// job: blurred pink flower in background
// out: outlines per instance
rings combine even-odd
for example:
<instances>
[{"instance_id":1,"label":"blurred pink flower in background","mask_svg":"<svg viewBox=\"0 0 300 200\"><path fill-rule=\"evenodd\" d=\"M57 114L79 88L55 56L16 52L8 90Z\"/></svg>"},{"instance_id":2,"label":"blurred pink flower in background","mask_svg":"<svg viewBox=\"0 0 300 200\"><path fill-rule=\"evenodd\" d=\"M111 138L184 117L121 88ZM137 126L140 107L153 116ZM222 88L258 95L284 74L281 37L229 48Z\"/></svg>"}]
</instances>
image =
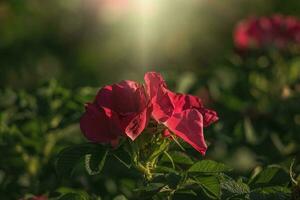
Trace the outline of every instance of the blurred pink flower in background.
<instances>
[{"instance_id":1,"label":"blurred pink flower in background","mask_svg":"<svg viewBox=\"0 0 300 200\"><path fill-rule=\"evenodd\" d=\"M251 17L238 23L235 29L233 34L235 46L239 49L243 50L257 48L271 47L275 47L281 49L288 47L290 45L300 45L300 20L294 17L290 16L276 15L268 17Z\"/></svg>"},{"instance_id":2,"label":"blurred pink flower in background","mask_svg":"<svg viewBox=\"0 0 300 200\"><path fill-rule=\"evenodd\" d=\"M106 11L114 13L126 13L130 9L131 5L129 0L93 0L97 2L98 2L98 6L100 7L102 11L106 10Z\"/></svg>"},{"instance_id":3,"label":"blurred pink flower in background","mask_svg":"<svg viewBox=\"0 0 300 200\"><path fill-rule=\"evenodd\" d=\"M31 199L33 200L47 200L49 199L45 196L36 196Z\"/></svg>"},{"instance_id":4,"label":"blurred pink flower in background","mask_svg":"<svg viewBox=\"0 0 300 200\"><path fill-rule=\"evenodd\" d=\"M95 7L100 7L104 9L107 9L117 11L126 10L128 9L130 5L130 1L128 0L88 0L89 4Z\"/></svg>"},{"instance_id":5,"label":"blurred pink flower in background","mask_svg":"<svg viewBox=\"0 0 300 200\"><path fill-rule=\"evenodd\" d=\"M40 196L34 196L27 198L29 197L25 197L18 200L48 200L48 197L43 195L38 195Z\"/></svg>"},{"instance_id":6,"label":"blurred pink flower in background","mask_svg":"<svg viewBox=\"0 0 300 200\"><path fill-rule=\"evenodd\" d=\"M149 17L154 16L154 15L157 11L157 4L153 1L155 0L86 0L84 3L93 11L91 12L97 13L97 14L101 20L107 23L112 23L124 20L128 20L131 16L135 16L135 19L139 19L145 17Z\"/></svg>"}]
</instances>

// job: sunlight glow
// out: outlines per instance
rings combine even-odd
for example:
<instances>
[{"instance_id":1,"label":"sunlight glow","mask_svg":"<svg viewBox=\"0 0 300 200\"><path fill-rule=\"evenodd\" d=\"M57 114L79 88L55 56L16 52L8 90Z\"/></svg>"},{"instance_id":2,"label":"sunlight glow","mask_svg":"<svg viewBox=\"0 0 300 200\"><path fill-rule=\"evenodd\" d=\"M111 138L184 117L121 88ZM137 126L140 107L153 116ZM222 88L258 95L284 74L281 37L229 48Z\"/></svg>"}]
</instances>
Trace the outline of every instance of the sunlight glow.
<instances>
[{"instance_id":1,"label":"sunlight glow","mask_svg":"<svg viewBox=\"0 0 300 200\"><path fill-rule=\"evenodd\" d=\"M199 7L202 7L203 0L195 1L169 0L87 0L95 12L96 16L101 24L105 26L106 30L111 30L107 36L108 40L101 44L103 46L108 46L115 49L125 49L124 56L129 59L132 65L137 66L138 70L145 71L146 68L153 67L161 58L172 57L178 59L178 56L184 56L186 52L190 51L190 48L193 43L193 36L201 29L203 21L199 17L195 22L195 14L199 13Z\"/></svg>"}]
</instances>

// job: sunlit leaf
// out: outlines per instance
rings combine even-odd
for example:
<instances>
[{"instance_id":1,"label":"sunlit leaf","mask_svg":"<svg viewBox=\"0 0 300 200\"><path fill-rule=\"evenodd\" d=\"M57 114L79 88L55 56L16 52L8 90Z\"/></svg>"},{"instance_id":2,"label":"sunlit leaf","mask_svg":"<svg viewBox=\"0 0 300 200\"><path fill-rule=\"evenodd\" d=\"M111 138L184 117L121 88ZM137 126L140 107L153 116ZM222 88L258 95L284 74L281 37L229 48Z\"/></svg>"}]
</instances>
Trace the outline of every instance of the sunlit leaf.
<instances>
[{"instance_id":1,"label":"sunlit leaf","mask_svg":"<svg viewBox=\"0 0 300 200\"><path fill-rule=\"evenodd\" d=\"M210 160L202 160L197 162L189 168L188 172L193 173L216 173L227 172L231 170L231 168L230 168L224 164L220 163Z\"/></svg>"},{"instance_id":2,"label":"sunlit leaf","mask_svg":"<svg viewBox=\"0 0 300 200\"><path fill-rule=\"evenodd\" d=\"M168 152L168 153L174 162L174 163L186 165L192 165L193 163L192 159L185 153L183 152L175 151L171 151L173 152ZM163 162L171 162L169 158L168 159L166 155L164 155L161 160Z\"/></svg>"}]
</instances>

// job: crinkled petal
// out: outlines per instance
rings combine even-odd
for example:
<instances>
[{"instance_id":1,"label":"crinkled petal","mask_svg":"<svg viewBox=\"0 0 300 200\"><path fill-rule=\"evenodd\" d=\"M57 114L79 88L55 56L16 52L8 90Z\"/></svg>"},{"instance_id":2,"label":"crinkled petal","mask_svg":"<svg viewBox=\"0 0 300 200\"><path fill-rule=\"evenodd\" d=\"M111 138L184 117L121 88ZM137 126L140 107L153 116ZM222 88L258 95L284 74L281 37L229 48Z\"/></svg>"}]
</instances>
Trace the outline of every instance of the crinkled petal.
<instances>
[{"instance_id":1,"label":"crinkled petal","mask_svg":"<svg viewBox=\"0 0 300 200\"><path fill-rule=\"evenodd\" d=\"M174 108L170 94L167 90L160 90L159 92L158 90L157 96L152 99L153 106L153 110L152 115L155 120L161 123L162 123L168 120L172 115L174 111Z\"/></svg>"},{"instance_id":2,"label":"crinkled petal","mask_svg":"<svg viewBox=\"0 0 300 200\"><path fill-rule=\"evenodd\" d=\"M142 132L147 126L151 115L151 108L147 107L143 109L144 110L134 117L132 119L127 125L125 129L125 133L131 140L135 140Z\"/></svg>"},{"instance_id":3,"label":"crinkled petal","mask_svg":"<svg viewBox=\"0 0 300 200\"><path fill-rule=\"evenodd\" d=\"M196 109L189 109L179 113L175 113L165 124L174 134L181 138L186 142L188 143L203 155L205 154L207 147L204 137L203 132L203 118L200 112Z\"/></svg>"},{"instance_id":4,"label":"crinkled petal","mask_svg":"<svg viewBox=\"0 0 300 200\"><path fill-rule=\"evenodd\" d=\"M151 99L157 95L158 90L161 90L163 88L167 88L166 84L163 78L159 73L155 72L147 72L144 77L145 84L146 88L146 90L150 98Z\"/></svg>"},{"instance_id":5,"label":"crinkled petal","mask_svg":"<svg viewBox=\"0 0 300 200\"><path fill-rule=\"evenodd\" d=\"M181 111L193 108L199 108L203 107L203 105L201 99L195 96L191 95L182 94L174 93L170 91L169 90L169 95L171 98L172 103L174 107L174 112L181 112Z\"/></svg>"},{"instance_id":6,"label":"crinkled petal","mask_svg":"<svg viewBox=\"0 0 300 200\"><path fill-rule=\"evenodd\" d=\"M206 127L215 122L219 119L219 118L216 112L212 110L204 108L203 108L199 109L199 110L203 117L203 123L204 127Z\"/></svg>"},{"instance_id":7,"label":"crinkled petal","mask_svg":"<svg viewBox=\"0 0 300 200\"><path fill-rule=\"evenodd\" d=\"M215 122L218 120L218 117L216 112L212 110L204 108L202 103L201 99L195 96L182 94L177 94L170 92L171 100L175 109L174 108L174 113L178 113L188 109L192 109L192 108L196 109L202 114L203 118L203 123L204 127L206 127Z\"/></svg>"},{"instance_id":8,"label":"crinkled petal","mask_svg":"<svg viewBox=\"0 0 300 200\"><path fill-rule=\"evenodd\" d=\"M145 79L146 87L147 92L153 105L153 110L152 115L155 120L161 123L165 122L165 121L171 117L174 111L174 107L172 101L171 93L166 87L166 86L165 82L160 74L155 72L148 72L147 74L146 72L144 79Z\"/></svg>"}]
</instances>

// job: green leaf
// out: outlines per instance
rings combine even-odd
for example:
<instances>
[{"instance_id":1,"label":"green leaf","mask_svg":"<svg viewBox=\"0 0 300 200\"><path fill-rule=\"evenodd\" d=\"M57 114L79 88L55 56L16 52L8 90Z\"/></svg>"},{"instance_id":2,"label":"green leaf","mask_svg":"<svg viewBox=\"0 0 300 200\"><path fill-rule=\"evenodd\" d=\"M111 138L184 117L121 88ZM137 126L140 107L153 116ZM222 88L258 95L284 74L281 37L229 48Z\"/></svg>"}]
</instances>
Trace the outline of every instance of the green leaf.
<instances>
[{"instance_id":1,"label":"green leaf","mask_svg":"<svg viewBox=\"0 0 300 200\"><path fill-rule=\"evenodd\" d=\"M216 161L208 160L203 160L196 163L189 168L188 172L193 173L217 173L226 172L231 170L231 168L230 168L224 164L215 162Z\"/></svg>"},{"instance_id":2,"label":"green leaf","mask_svg":"<svg viewBox=\"0 0 300 200\"><path fill-rule=\"evenodd\" d=\"M166 199L162 197L162 196L166 197L164 196L169 193L170 189L168 188L166 188L166 191L161 191L165 189L166 184L162 183L158 182L160 183L150 183L144 186L140 186L139 188L134 189L134 192L139 194L139 199Z\"/></svg>"},{"instance_id":3,"label":"green leaf","mask_svg":"<svg viewBox=\"0 0 300 200\"><path fill-rule=\"evenodd\" d=\"M245 118L244 121L245 136L248 143L249 142L251 144L257 144L258 140L258 139L255 133L255 130L250 119L249 118Z\"/></svg>"},{"instance_id":4,"label":"green leaf","mask_svg":"<svg viewBox=\"0 0 300 200\"><path fill-rule=\"evenodd\" d=\"M89 196L85 193L83 192L79 192L81 193L69 193L65 194L62 196L57 199L59 200L90 200Z\"/></svg>"},{"instance_id":5,"label":"green leaf","mask_svg":"<svg viewBox=\"0 0 300 200\"><path fill-rule=\"evenodd\" d=\"M175 169L175 164L172 157L170 155L167 151L164 151L164 155L167 159L168 158L172 165L172 168Z\"/></svg>"},{"instance_id":6,"label":"green leaf","mask_svg":"<svg viewBox=\"0 0 300 200\"><path fill-rule=\"evenodd\" d=\"M294 158L291 162L289 170L289 175L291 180L294 185L298 185L298 181L294 179L293 174L293 168L295 161L295 160Z\"/></svg>"},{"instance_id":7,"label":"green leaf","mask_svg":"<svg viewBox=\"0 0 300 200\"><path fill-rule=\"evenodd\" d=\"M122 160L124 159L124 155L122 158L122 159L117 155L115 153L111 155L113 156L113 157L127 168L130 169L132 165L131 164L129 160L127 164L126 161Z\"/></svg>"},{"instance_id":8,"label":"green leaf","mask_svg":"<svg viewBox=\"0 0 300 200\"><path fill-rule=\"evenodd\" d=\"M299 80L300 69L299 67L300 63L300 59L299 57L295 57L297 58L292 61L290 66L289 69L288 78L289 76L289 82L291 82L291 83L297 80Z\"/></svg>"},{"instance_id":9,"label":"green leaf","mask_svg":"<svg viewBox=\"0 0 300 200\"><path fill-rule=\"evenodd\" d=\"M170 193L169 191L165 191L161 192L161 191L157 193L156 194L151 196L147 196L143 195L144 198L141 199L146 200L150 200L148 199L155 200L165 200L169 198L170 198Z\"/></svg>"},{"instance_id":10,"label":"green leaf","mask_svg":"<svg viewBox=\"0 0 300 200\"><path fill-rule=\"evenodd\" d=\"M207 198L212 199L220 199L221 191L221 189L219 181L217 177L213 176L208 176L210 177L200 177L196 178L197 182L201 187L203 192Z\"/></svg>"},{"instance_id":11,"label":"green leaf","mask_svg":"<svg viewBox=\"0 0 300 200\"><path fill-rule=\"evenodd\" d=\"M222 194L222 200L223 198L230 199L247 199L248 194L250 193L250 189L248 185L244 183L240 180L236 181L232 179L227 177L226 179L222 178L221 178L220 182Z\"/></svg>"},{"instance_id":12,"label":"green leaf","mask_svg":"<svg viewBox=\"0 0 300 200\"><path fill-rule=\"evenodd\" d=\"M93 153L97 148L98 145L89 143L85 143L87 144L81 144L72 146L64 149L60 152L56 161L56 170L59 177L67 177L71 176L76 165L77 165L81 158L83 158L85 155Z\"/></svg>"},{"instance_id":13,"label":"green leaf","mask_svg":"<svg viewBox=\"0 0 300 200\"><path fill-rule=\"evenodd\" d=\"M89 175L94 175L99 174L102 170L104 166L107 156L109 151L106 149L100 148L99 147L97 151L90 154L86 154L85 157L85 167Z\"/></svg>"},{"instance_id":14,"label":"green leaf","mask_svg":"<svg viewBox=\"0 0 300 200\"><path fill-rule=\"evenodd\" d=\"M188 190L184 189L182 190L176 190L175 194L182 194L186 195L197 196L197 194L192 190Z\"/></svg>"},{"instance_id":15,"label":"green leaf","mask_svg":"<svg viewBox=\"0 0 300 200\"><path fill-rule=\"evenodd\" d=\"M170 173L165 176L166 178L167 183L170 188L175 189L181 180L183 178L178 174Z\"/></svg>"},{"instance_id":16,"label":"green leaf","mask_svg":"<svg viewBox=\"0 0 300 200\"><path fill-rule=\"evenodd\" d=\"M165 186L165 184L161 183L152 183L148 184L146 186L140 187L134 190L137 191L141 191L148 192L157 191L161 189L161 188Z\"/></svg>"},{"instance_id":17,"label":"green leaf","mask_svg":"<svg viewBox=\"0 0 300 200\"><path fill-rule=\"evenodd\" d=\"M155 173L172 173L177 174L179 173L175 170L171 168L163 166L157 166L155 169Z\"/></svg>"},{"instance_id":18,"label":"green leaf","mask_svg":"<svg viewBox=\"0 0 300 200\"><path fill-rule=\"evenodd\" d=\"M176 190L173 197L173 200L196 200L200 198L196 195L198 194L196 193L192 190L180 189L182 190Z\"/></svg>"},{"instance_id":19,"label":"green leaf","mask_svg":"<svg viewBox=\"0 0 300 200\"><path fill-rule=\"evenodd\" d=\"M253 188L263 187L268 186L273 186L277 185L278 186L282 186L288 184L290 180L288 173L282 168L277 166L270 166L260 172L260 173L250 180L249 185Z\"/></svg>"},{"instance_id":20,"label":"green leaf","mask_svg":"<svg viewBox=\"0 0 300 200\"><path fill-rule=\"evenodd\" d=\"M250 195L251 199L258 200L282 200L291 199L291 191L289 188L278 186L273 186L271 187L267 187L255 189L256 190L251 191Z\"/></svg>"},{"instance_id":21,"label":"green leaf","mask_svg":"<svg viewBox=\"0 0 300 200\"><path fill-rule=\"evenodd\" d=\"M123 195L119 195L117 196L112 200L127 200L127 198Z\"/></svg>"},{"instance_id":22,"label":"green leaf","mask_svg":"<svg viewBox=\"0 0 300 200\"><path fill-rule=\"evenodd\" d=\"M174 152L168 152L168 153L172 159L173 159L174 163L185 165L192 165L193 163L192 159L186 154L182 152L176 151L172 151ZM169 158L168 159L166 155L164 155L161 160L163 162L171 162Z\"/></svg>"}]
</instances>

